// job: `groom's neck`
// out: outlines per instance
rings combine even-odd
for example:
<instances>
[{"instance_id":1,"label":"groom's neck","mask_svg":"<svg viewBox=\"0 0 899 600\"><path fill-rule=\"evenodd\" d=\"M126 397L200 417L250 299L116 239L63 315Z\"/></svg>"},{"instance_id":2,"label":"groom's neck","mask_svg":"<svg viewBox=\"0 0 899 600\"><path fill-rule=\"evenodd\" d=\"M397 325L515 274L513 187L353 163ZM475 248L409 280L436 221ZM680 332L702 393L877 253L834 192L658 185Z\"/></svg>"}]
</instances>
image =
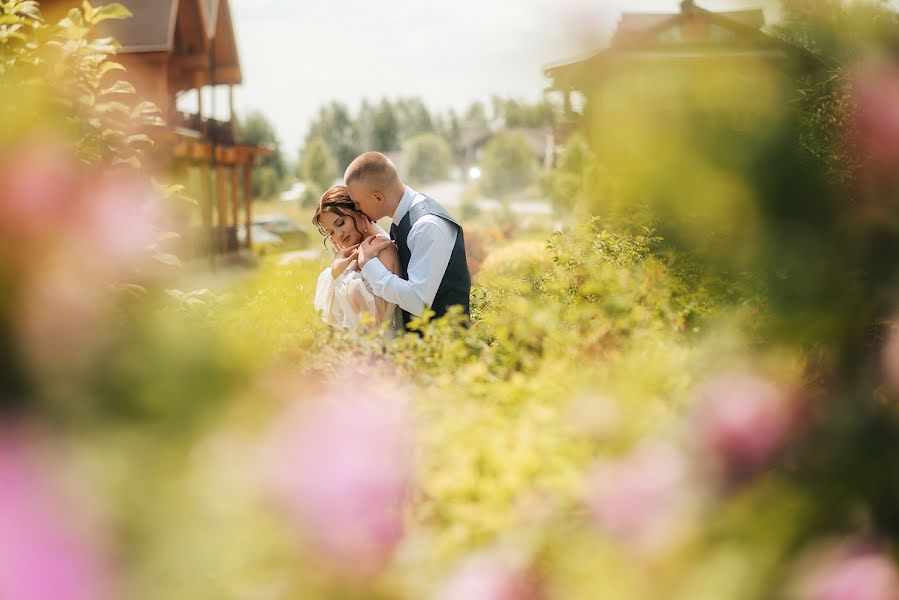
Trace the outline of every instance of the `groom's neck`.
<instances>
[{"instance_id":1,"label":"groom's neck","mask_svg":"<svg viewBox=\"0 0 899 600\"><path fill-rule=\"evenodd\" d=\"M389 196L385 196L385 209L388 213L385 217L393 218L400 203L405 193L405 186L403 185L401 189L395 190Z\"/></svg>"}]
</instances>

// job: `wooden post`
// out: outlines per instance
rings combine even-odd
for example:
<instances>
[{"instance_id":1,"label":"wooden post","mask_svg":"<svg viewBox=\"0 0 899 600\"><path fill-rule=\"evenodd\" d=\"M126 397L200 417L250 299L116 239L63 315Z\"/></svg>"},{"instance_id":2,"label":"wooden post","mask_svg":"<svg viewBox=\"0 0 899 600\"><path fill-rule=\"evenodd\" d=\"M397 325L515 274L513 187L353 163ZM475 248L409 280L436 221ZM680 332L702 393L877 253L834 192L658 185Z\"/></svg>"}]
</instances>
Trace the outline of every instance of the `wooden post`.
<instances>
[{"instance_id":1,"label":"wooden post","mask_svg":"<svg viewBox=\"0 0 899 600\"><path fill-rule=\"evenodd\" d=\"M234 227L236 236L240 221L239 214L240 203L239 188L239 182L238 165L235 164L230 166L231 184L230 182L231 192L231 225ZM239 252L239 244L237 244L234 249Z\"/></svg>"},{"instance_id":2,"label":"wooden post","mask_svg":"<svg viewBox=\"0 0 899 600\"><path fill-rule=\"evenodd\" d=\"M219 232L219 246L223 255L226 251L227 247L226 232L228 215L226 206L227 202L227 198L225 186L226 182L225 169L223 165L216 165L217 203L218 216L217 221Z\"/></svg>"},{"instance_id":3,"label":"wooden post","mask_svg":"<svg viewBox=\"0 0 899 600\"><path fill-rule=\"evenodd\" d=\"M199 165L200 179L200 198L199 200L203 235L208 236L208 243L204 249L212 254L212 229L211 225L212 219L210 188L210 170L207 163L203 162Z\"/></svg>"},{"instance_id":4,"label":"wooden post","mask_svg":"<svg viewBox=\"0 0 899 600\"><path fill-rule=\"evenodd\" d=\"M253 165L252 160L243 165L243 178L244 204L245 216L246 238L247 249L252 250L252 171Z\"/></svg>"}]
</instances>

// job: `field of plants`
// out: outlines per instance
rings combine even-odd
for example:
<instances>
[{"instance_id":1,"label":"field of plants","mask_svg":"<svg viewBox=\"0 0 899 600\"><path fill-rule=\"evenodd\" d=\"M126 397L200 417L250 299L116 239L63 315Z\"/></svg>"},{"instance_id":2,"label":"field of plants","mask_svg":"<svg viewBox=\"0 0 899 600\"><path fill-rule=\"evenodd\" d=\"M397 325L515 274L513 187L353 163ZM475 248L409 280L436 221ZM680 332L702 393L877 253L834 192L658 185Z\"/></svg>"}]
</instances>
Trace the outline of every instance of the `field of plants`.
<instances>
[{"instance_id":1,"label":"field of plants","mask_svg":"<svg viewBox=\"0 0 899 600\"><path fill-rule=\"evenodd\" d=\"M896 600L899 596L899 327L895 320L899 287L899 88L899 18L887 7L864 5L795 13L779 33L823 65L812 72L756 67L724 86L719 70L646 75L655 94L633 96L648 83L625 78L603 91L605 109L590 113L539 186L565 219L561 228L518 227L513 214L465 225L475 260L470 327L456 315L413 322L416 331L396 337L331 329L313 310L314 283L331 258L280 264L275 256L227 290L175 289L179 261L169 250L168 213L192 205L179 186L143 177L142 158L153 136L132 131L136 121L150 128L160 117L135 95L114 62L114 42L92 36L94 24L127 15L118 5L77 9L60 23L46 23L34 1L4 0L0 2L0 529L0 598L21 600L346 598L480 600L596 599L634 600ZM657 112L658 94L678 100Z\"/></svg>"}]
</instances>

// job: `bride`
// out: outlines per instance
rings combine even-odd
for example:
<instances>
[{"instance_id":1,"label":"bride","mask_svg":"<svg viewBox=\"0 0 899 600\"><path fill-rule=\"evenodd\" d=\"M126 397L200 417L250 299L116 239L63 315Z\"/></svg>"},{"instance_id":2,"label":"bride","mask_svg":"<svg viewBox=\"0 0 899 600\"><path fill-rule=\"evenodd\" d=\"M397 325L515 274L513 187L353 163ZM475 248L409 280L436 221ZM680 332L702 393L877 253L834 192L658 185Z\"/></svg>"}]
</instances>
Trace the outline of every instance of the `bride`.
<instances>
[{"instance_id":1,"label":"bride","mask_svg":"<svg viewBox=\"0 0 899 600\"><path fill-rule=\"evenodd\" d=\"M401 317L395 305L374 295L368 283L364 280L357 264L358 248L362 241L372 235L388 237L384 230L358 210L350 197L346 186L338 185L328 189L321 198L312 222L329 241L335 254L335 261L319 275L313 304L326 322L335 327L347 329L380 329L384 323L391 334L402 330ZM389 244L377 256L387 269L396 274L402 270L396 245Z\"/></svg>"}]
</instances>

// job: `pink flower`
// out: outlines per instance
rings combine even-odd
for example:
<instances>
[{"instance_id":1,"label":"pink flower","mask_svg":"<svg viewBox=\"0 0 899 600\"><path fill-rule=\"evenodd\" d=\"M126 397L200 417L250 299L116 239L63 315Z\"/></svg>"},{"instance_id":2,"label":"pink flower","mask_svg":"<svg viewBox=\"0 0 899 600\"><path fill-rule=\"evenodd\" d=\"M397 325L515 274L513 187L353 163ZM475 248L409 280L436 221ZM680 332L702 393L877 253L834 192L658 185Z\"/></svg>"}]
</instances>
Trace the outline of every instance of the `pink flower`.
<instances>
[{"instance_id":1,"label":"pink flower","mask_svg":"<svg viewBox=\"0 0 899 600\"><path fill-rule=\"evenodd\" d=\"M878 64L872 61L859 69L852 80L852 89L856 112L855 117L855 131L858 145L864 159L868 160L872 166L879 168L895 166L899 163L899 70L890 65Z\"/></svg>"},{"instance_id":2,"label":"pink flower","mask_svg":"<svg viewBox=\"0 0 899 600\"><path fill-rule=\"evenodd\" d=\"M72 525L72 507L62 505L51 493L42 477L42 469L30 457L21 443L14 441L0 430L0 598L14 600L99 600L108 597L107 581L95 548L87 539L78 535Z\"/></svg>"},{"instance_id":3,"label":"pink flower","mask_svg":"<svg viewBox=\"0 0 899 600\"><path fill-rule=\"evenodd\" d=\"M638 553L652 552L668 541L690 505L687 464L681 454L674 448L661 445L644 445L625 458L612 462L603 462L597 466L587 482L586 503L593 519L602 531Z\"/></svg>"},{"instance_id":4,"label":"pink flower","mask_svg":"<svg viewBox=\"0 0 899 600\"><path fill-rule=\"evenodd\" d=\"M511 557L494 552L474 555L462 564L442 585L437 595L437 600L536 600L541 597L538 584L533 575L525 566Z\"/></svg>"},{"instance_id":5,"label":"pink flower","mask_svg":"<svg viewBox=\"0 0 899 600\"><path fill-rule=\"evenodd\" d=\"M880 364L884 379L888 387L895 393L899 393L899 322L894 321L890 323L885 342L882 348L880 358Z\"/></svg>"},{"instance_id":6,"label":"pink flower","mask_svg":"<svg viewBox=\"0 0 899 600\"><path fill-rule=\"evenodd\" d=\"M0 158L0 241L5 241L3 253L22 252L26 254L35 247L54 242L60 231L65 228L74 211L77 197L78 183L77 171L71 153L58 143L46 140L32 140L20 144L14 153L10 151Z\"/></svg>"},{"instance_id":7,"label":"pink flower","mask_svg":"<svg viewBox=\"0 0 899 600\"><path fill-rule=\"evenodd\" d=\"M695 429L701 452L705 452L727 476L736 477L750 473L765 465L784 444L794 420L795 408L786 394L771 382L753 375L733 374L718 377L709 381L699 389L694 420Z\"/></svg>"},{"instance_id":8,"label":"pink flower","mask_svg":"<svg viewBox=\"0 0 899 600\"><path fill-rule=\"evenodd\" d=\"M308 540L332 566L345 575L363 577L373 576L384 567L404 534L404 509L411 490L413 475L411 428L403 399L377 392L371 380L350 380L313 401L293 406L276 424L269 441L267 459L273 491L285 510Z\"/></svg>"},{"instance_id":9,"label":"pink flower","mask_svg":"<svg viewBox=\"0 0 899 600\"><path fill-rule=\"evenodd\" d=\"M161 200L154 196L147 180L140 179L106 176L83 191L83 205L79 214L80 220L75 224L72 241L90 260L110 277L116 277L141 267L151 255L148 248L157 241L160 228L158 212Z\"/></svg>"},{"instance_id":10,"label":"pink flower","mask_svg":"<svg viewBox=\"0 0 899 600\"><path fill-rule=\"evenodd\" d=\"M54 257L32 269L23 282L16 311L16 328L24 356L29 360L31 367L43 371L71 370L86 366L94 355L92 351L103 338L108 328L109 304L110 297L105 285L93 278L76 264L70 262L71 256Z\"/></svg>"},{"instance_id":11,"label":"pink flower","mask_svg":"<svg viewBox=\"0 0 899 600\"><path fill-rule=\"evenodd\" d=\"M899 600L899 573L895 564L887 555L869 549L857 548L853 549L844 544L820 553L810 561L801 572L795 587L795 597L801 600Z\"/></svg>"}]
</instances>

